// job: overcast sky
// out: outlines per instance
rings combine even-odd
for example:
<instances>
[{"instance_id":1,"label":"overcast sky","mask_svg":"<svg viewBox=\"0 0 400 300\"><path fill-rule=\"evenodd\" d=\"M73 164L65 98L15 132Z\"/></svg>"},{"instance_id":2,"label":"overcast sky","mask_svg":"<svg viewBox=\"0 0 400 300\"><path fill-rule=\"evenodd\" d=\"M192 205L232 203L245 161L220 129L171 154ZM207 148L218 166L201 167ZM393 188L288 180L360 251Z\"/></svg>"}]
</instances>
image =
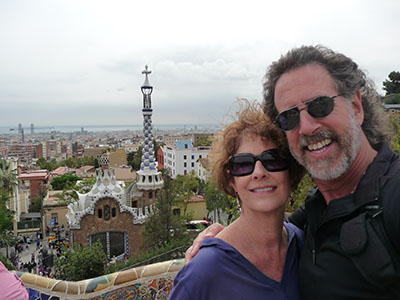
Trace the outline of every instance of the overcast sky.
<instances>
[{"instance_id":1,"label":"overcast sky","mask_svg":"<svg viewBox=\"0 0 400 300\"><path fill-rule=\"evenodd\" d=\"M103 0L0 0L0 126L16 126L19 122L28 127L32 122L37 126L72 125L134 125L142 123L142 95L140 89L145 79L141 73L146 63L152 72L148 78L154 89L152 96L153 124L185 124L224 123L237 108L233 103L237 97L261 100L262 78L268 65L294 46L322 44L350 56L366 71L382 94L382 82L392 70L400 71L400 1L395 0L275 1L263 0L258 1L212 0L193 1L187 0L135 1Z\"/></svg>"}]
</instances>

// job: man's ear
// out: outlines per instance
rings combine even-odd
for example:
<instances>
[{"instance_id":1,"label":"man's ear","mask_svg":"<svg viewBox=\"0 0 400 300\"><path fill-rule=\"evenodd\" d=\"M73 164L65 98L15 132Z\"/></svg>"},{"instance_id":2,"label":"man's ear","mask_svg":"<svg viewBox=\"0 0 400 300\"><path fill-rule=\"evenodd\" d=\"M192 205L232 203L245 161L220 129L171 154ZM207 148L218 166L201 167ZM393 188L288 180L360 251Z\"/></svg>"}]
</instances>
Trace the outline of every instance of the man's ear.
<instances>
[{"instance_id":1,"label":"man's ear","mask_svg":"<svg viewBox=\"0 0 400 300\"><path fill-rule=\"evenodd\" d=\"M357 123L361 126L364 120L364 110L362 104L362 98L360 90L357 90L351 99L351 103L354 115L357 122Z\"/></svg>"}]
</instances>

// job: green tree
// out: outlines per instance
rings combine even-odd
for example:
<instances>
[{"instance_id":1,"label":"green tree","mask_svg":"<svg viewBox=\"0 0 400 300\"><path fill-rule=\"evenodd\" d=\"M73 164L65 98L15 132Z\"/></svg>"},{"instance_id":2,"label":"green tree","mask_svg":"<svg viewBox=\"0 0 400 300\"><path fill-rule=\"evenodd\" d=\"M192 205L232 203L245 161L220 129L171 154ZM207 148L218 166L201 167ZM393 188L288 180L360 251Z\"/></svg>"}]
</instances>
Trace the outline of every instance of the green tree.
<instances>
[{"instance_id":1,"label":"green tree","mask_svg":"<svg viewBox=\"0 0 400 300\"><path fill-rule=\"evenodd\" d=\"M310 175L306 174L301 181L295 191L293 191L286 207L286 211L291 213L292 212L302 205L303 205L308 193L315 185Z\"/></svg>"},{"instance_id":2,"label":"green tree","mask_svg":"<svg viewBox=\"0 0 400 300\"><path fill-rule=\"evenodd\" d=\"M76 184L77 181L81 179L81 178L75 175L69 174L65 174L60 176L55 177L52 179L51 184L54 190L61 190L68 189Z\"/></svg>"},{"instance_id":3,"label":"green tree","mask_svg":"<svg viewBox=\"0 0 400 300\"><path fill-rule=\"evenodd\" d=\"M8 247L14 246L17 242L16 238L11 231L13 227L13 212L8 209L7 205L9 201L9 191L5 190L4 188L0 188L0 247L5 247L6 251L6 257L9 258L8 251Z\"/></svg>"},{"instance_id":4,"label":"green tree","mask_svg":"<svg viewBox=\"0 0 400 300\"><path fill-rule=\"evenodd\" d=\"M387 104L400 104L400 94L392 94L392 95L384 97L383 100L384 103Z\"/></svg>"},{"instance_id":5,"label":"green tree","mask_svg":"<svg viewBox=\"0 0 400 300\"><path fill-rule=\"evenodd\" d=\"M194 144L195 147L202 146L210 146L212 144L212 140L209 135L202 135L204 136L200 136L199 138Z\"/></svg>"},{"instance_id":6,"label":"green tree","mask_svg":"<svg viewBox=\"0 0 400 300\"><path fill-rule=\"evenodd\" d=\"M37 160L36 165L40 167L38 168L44 169L50 171L52 171L59 167L59 165L56 160L54 158L50 160L49 161L42 157Z\"/></svg>"},{"instance_id":7,"label":"green tree","mask_svg":"<svg viewBox=\"0 0 400 300\"><path fill-rule=\"evenodd\" d=\"M41 195L37 195L33 201L31 203L29 207L29 212L41 212L42 206L43 197Z\"/></svg>"},{"instance_id":8,"label":"green tree","mask_svg":"<svg viewBox=\"0 0 400 300\"><path fill-rule=\"evenodd\" d=\"M98 241L89 247L76 246L71 249L69 248L64 248L62 255L56 259L54 269L56 272L56 277L60 279L67 280L77 281L97 277L105 274L105 264L107 257L100 242Z\"/></svg>"},{"instance_id":9,"label":"green tree","mask_svg":"<svg viewBox=\"0 0 400 300\"><path fill-rule=\"evenodd\" d=\"M128 156L127 157L127 163L133 170L138 171L140 168L142 152L142 146L140 146L136 152L132 152L128 153L130 155Z\"/></svg>"},{"instance_id":10,"label":"green tree","mask_svg":"<svg viewBox=\"0 0 400 300\"><path fill-rule=\"evenodd\" d=\"M390 114L389 119L390 117L390 122L393 128L394 132L394 134L391 141L391 149L396 153L400 155L400 116L396 114Z\"/></svg>"},{"instance_id":11,"label":"green tree","mask_svg":"<svg viewBox=\"0 0 400 300\"><path fill-rule=\"evenodd\" d=\"M195 193L199 190L200 186L200 182L193 171L189 175L177 175L176 179L173 180L172 184L173 186L172 191L175 196L176 204L183 207L183 217L187 217L187 210L188 202Z\"/></svg>"},{"instance_id":12,"label":"green tree","mask_svg":"<svg viewBox=\"0 0 400 300\"><path fill-rule=\"evenodd\" d=\"M217 210L218 214L218 217L220 217L220 211L225 211L228 215L228 223L230 223L239 216L236 199L218 190L214 179L210 177L210 179L207 183L204 188L204 198L206 201L206 207L209 212Z\"/></svg>"},{"instance_id":13,"label":"green tree","mask_svg":"<svg viewBox=\"0 0 400 300\"><path fill-rule=\"evenodd\" d=\"M9 193L12 193L13 188L17 186L18 186L18 176L16 172L17 171L11 170L10 165L6 160L0 160L0 188L2 188Z\"/></svg>"},{"instance_id":14,"label":"green tree","mask_svg":"<svg viewBox=\"0 0 400 300\"><path fill-rule=\"evenodd\" d=\"M400 72L394 71L393 71L388 75L389 81L387 78L383 83L383 90L387 91L386 92L386 95L396 94L400 94Z\"/></svg>"},{"instance_id":15,"label":"green tree","mask_svg":"<svg viewBox=\"0 0 400 300\"><path fill-rule=\"evenodd\" d=\"M143 249L150 250L160 249L172 241L176 241L188 239L184 220L180 216L172 214L172 208L175 203L175 195L173 189L173 185L171 177L165 174L163 188L159 191L156 198L155 207L145 223L145 228L143 232Z\"/></svg>"}]
</instances>

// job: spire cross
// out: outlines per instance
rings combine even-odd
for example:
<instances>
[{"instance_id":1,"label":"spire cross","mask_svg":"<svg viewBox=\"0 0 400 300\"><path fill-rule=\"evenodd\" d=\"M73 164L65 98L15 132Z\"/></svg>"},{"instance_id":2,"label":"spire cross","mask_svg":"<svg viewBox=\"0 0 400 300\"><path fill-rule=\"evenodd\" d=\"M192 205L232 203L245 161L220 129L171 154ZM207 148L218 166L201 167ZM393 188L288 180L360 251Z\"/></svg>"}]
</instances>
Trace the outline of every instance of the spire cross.
<instances>
[{"instance_id":1,"label":"spire cross","mask_svg":"<svg viewBox=\"0 0 400 300\"><path fill-rule=\"evenodd\" d=\"M151 73L151 71L148 71L148 67L149 66L145 65L145 70L142 71L142 74L146 74L146 78L147 76L147 75Z\"/></svg>"}]
</instances>

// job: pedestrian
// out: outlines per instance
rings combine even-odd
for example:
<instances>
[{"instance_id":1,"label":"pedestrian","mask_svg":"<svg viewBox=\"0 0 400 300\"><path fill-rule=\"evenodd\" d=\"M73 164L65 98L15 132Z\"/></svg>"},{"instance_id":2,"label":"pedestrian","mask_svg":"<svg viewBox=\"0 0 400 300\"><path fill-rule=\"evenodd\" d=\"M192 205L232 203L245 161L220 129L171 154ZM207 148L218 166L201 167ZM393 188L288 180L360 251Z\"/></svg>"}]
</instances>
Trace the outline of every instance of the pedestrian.
<instances>
[{"instance_id":1,"label":"pedestrian","mask_svg":"<svg viewBox=\"0 0 400 300\"><path fill-rule=\"evenodd\" d=\"M317 186L307 199L304 206L291 215L290 221L305 229L305 240L299 267L299 285L303 299L392 299L400 297L400 239L400 220L398 216L400 211L400 164L398 156L389 149L390 136L380 102L380 97L364 73L354 61L344 55L322 46L303 46L290 51L269 67L264 81L264 110L280 129L285 132L292 154L309 172ZM187 253L187 261L198 250L200 239L207 235L211 236L221 228L217 224L205 230Z\"/></svg>"}]
</instances>

